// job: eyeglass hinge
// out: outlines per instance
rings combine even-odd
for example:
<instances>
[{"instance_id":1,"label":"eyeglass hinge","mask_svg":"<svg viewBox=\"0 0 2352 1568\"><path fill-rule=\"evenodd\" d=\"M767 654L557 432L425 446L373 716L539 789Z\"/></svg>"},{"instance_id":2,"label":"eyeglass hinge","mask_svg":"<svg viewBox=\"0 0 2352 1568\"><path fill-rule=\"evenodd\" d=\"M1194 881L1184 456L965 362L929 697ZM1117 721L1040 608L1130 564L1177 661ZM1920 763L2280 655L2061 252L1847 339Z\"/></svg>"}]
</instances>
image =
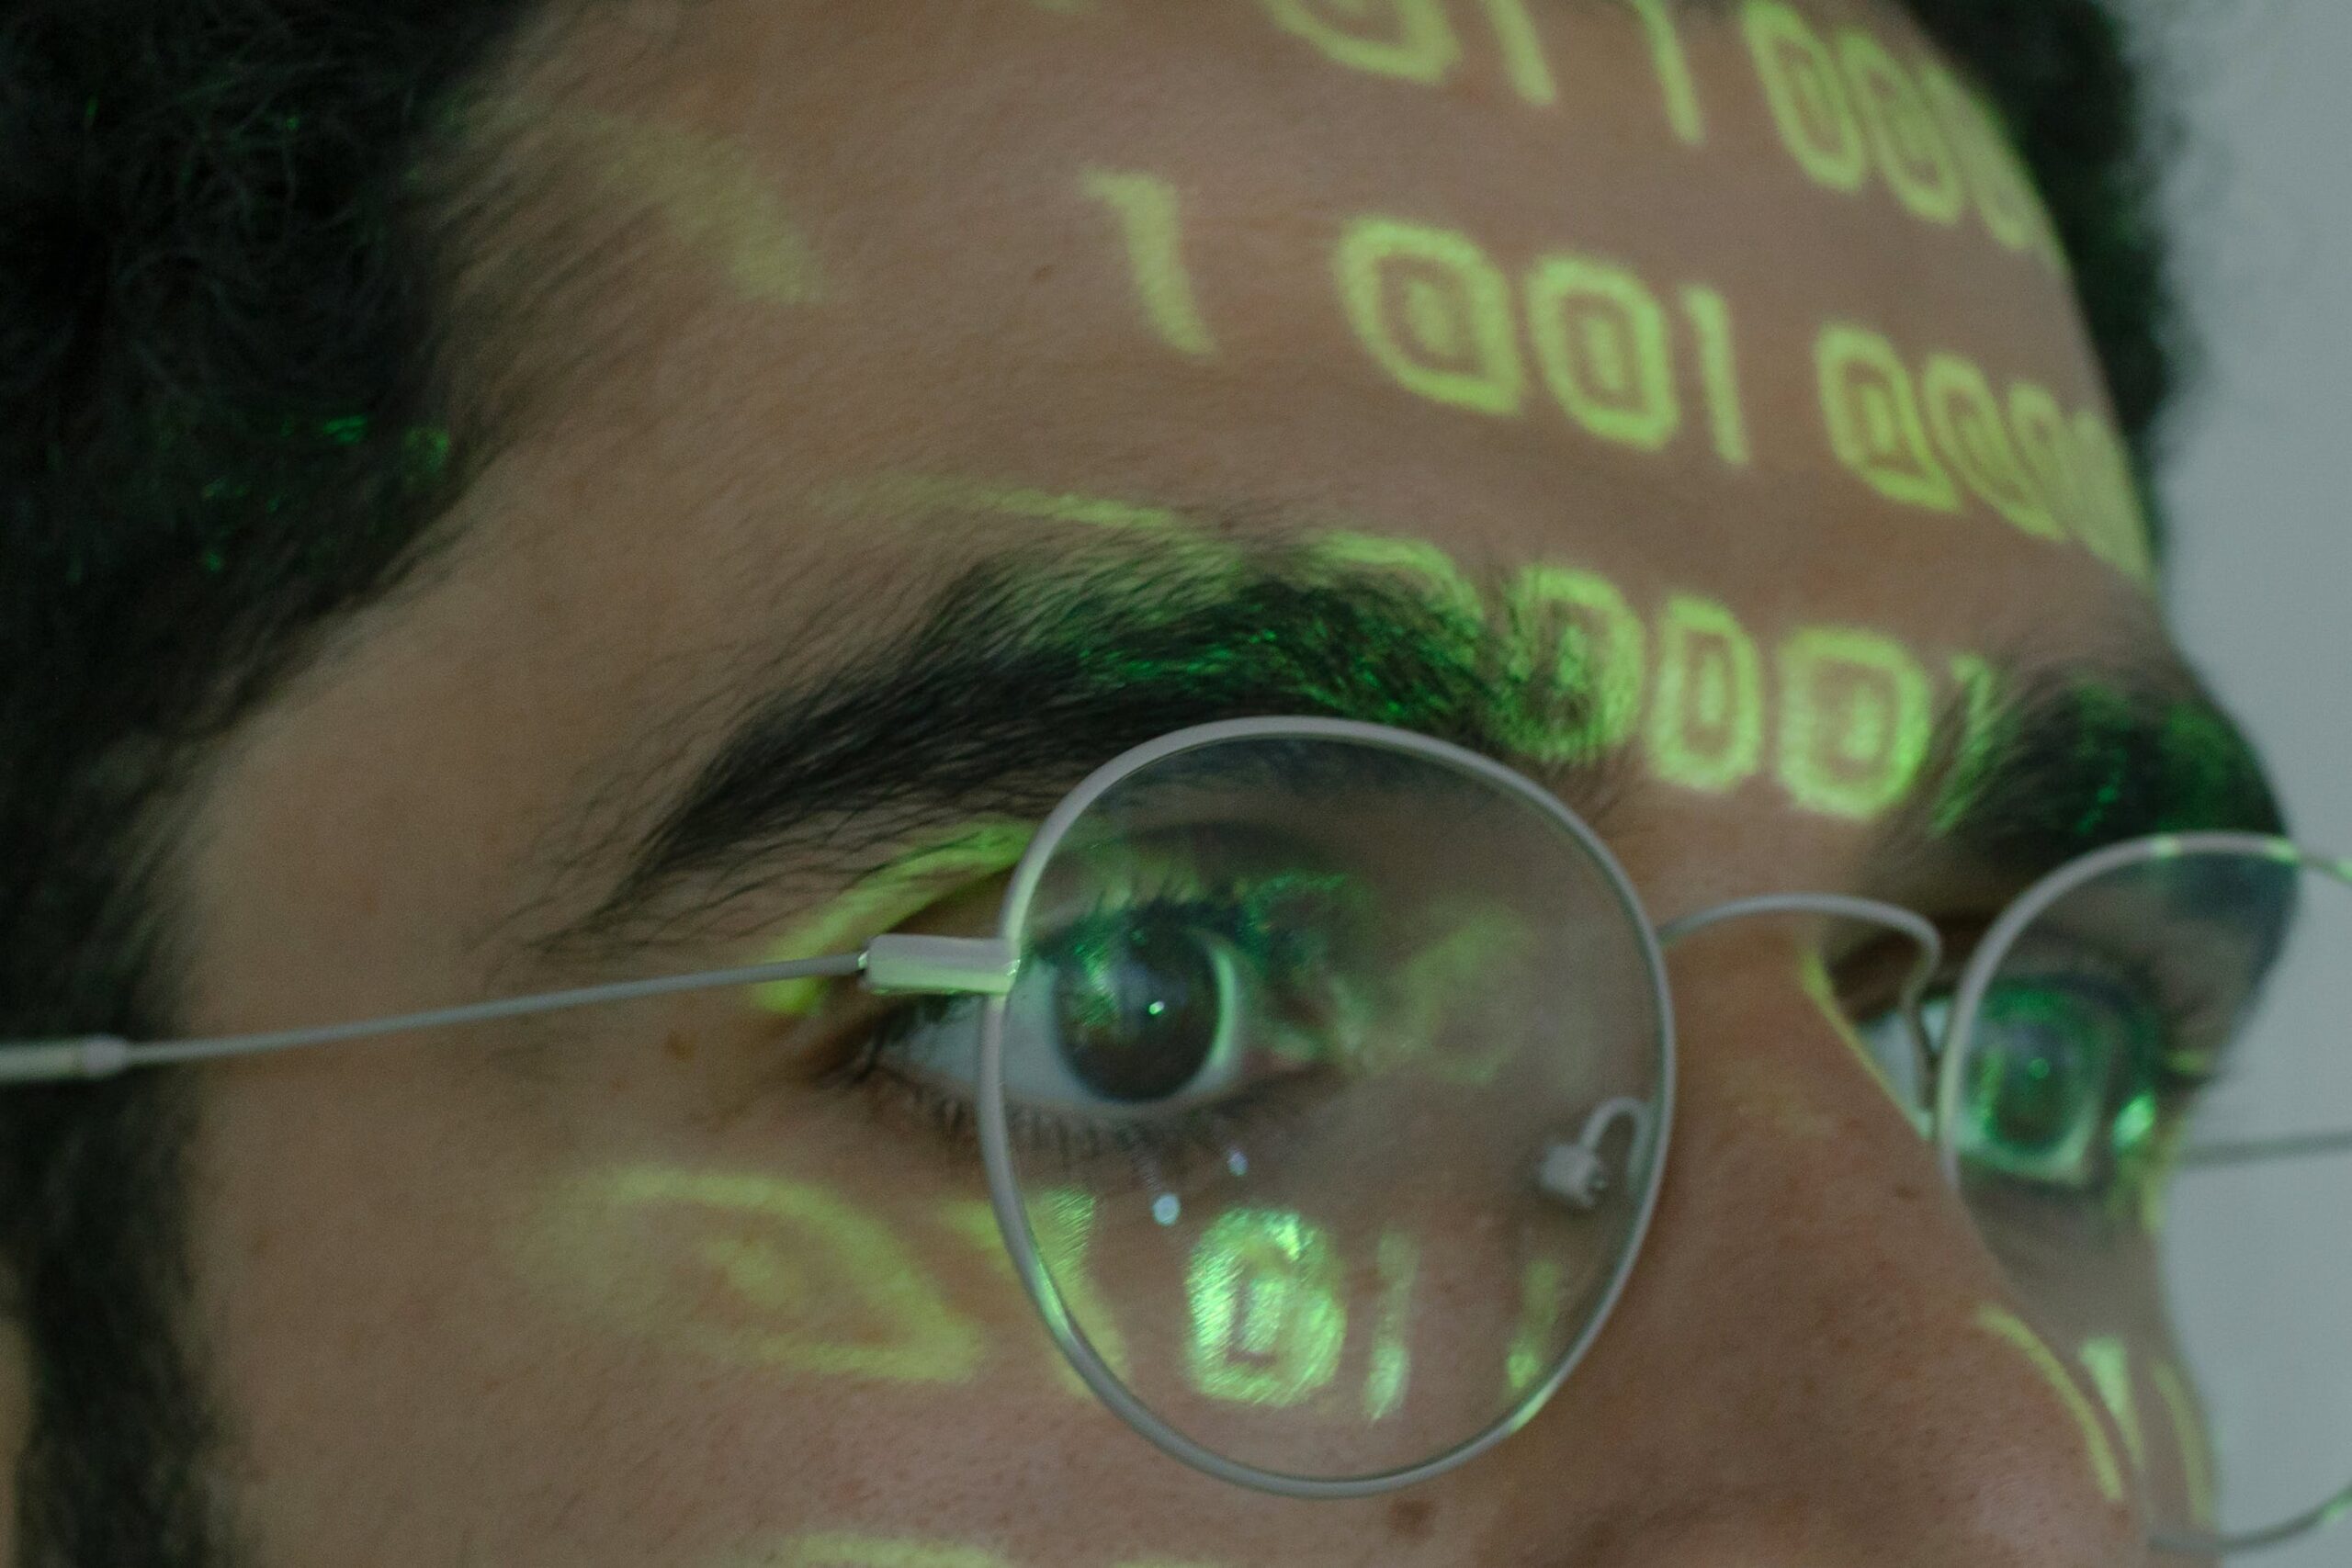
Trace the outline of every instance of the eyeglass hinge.
<instances>
[{"instance_id":1,"label":"eyeglass hinge","mask_svg":"<svg viewBox=\"0 0 2352 1568\"><path fill-rule=\"evenodd\" d=\"M911 935L888 935L875 938L865 947L862 988L876 993L915 993L1003 996L1012 990L1019 963L1012 943L1001 939L975 939Z\"/></svg>"}]
</instances>

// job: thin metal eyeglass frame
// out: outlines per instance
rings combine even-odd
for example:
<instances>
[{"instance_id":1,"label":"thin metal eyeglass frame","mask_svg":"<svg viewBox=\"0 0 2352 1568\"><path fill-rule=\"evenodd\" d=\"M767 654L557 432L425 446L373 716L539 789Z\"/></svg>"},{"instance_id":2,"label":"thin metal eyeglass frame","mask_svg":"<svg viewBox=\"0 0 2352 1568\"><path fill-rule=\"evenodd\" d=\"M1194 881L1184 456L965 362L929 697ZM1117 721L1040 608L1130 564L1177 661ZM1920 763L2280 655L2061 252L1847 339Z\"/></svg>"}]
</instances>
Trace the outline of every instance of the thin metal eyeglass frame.
<instances>
[{"instance_id":1,"label":"thin metal eyeglass frame","mask_svg":"<svg viewBox=\"0 0 2352 1568\"><path fill-rule=\"evenodd\" d=\"M1665 947L1719 923L1770 914L1815 914L1869 921L1912 937L1923 953L1898 1000L1931 1101L1918 1111L1937 1143L1939 1168L1958 1190L1959 1156L1953 1134L1962 1086L1947 1042L1966 1036L2007 949L2037 914L2086 881L2134 863L2197 854L2237 854L2295 863L2352 880L2347 863L2267 836L2230 833L2165 835L2112 846L2066 863L2021 894L1991 927L1962 975L1945 1028L1932 1038L1920 1018L1920 998L1940 963L1941 940L1931 921L1900 906L1834 894L1773 894L1735 900L1654 924L1620 863L1593 830L1546 789L1490 758L1408 730L1313 716L1229 720L1173 732L1105 762L1056 806L1015 867L997 939L877 935L857 952L558 991L330 1025L211 1038L134 1043L111 1035L0 1043L0 1086L105 1078L133 1067L193 1064L514 1018L651 997L797 979L857 976L873 992L977 996L986 999L977 1111L993 1209L1016 1271L1065 1356L1104 1404L1173 1458L1238 1485L1299 1498L1363 1497L1416 1483L1465 1464L1527 1424L1565 1382L1607 1321L1644 1247L1666 1167L1674 1105L1676 1039L1663 957ZM1375 1475L1330 1479L1291 1475L1228 1461L1165 1424L1124 1386L1070 1318L1045 1269L1012 1175L1002 1079L1002 1019L1019 962L1013 940L1046 861L1080 812L1123 778L1151 762L1222 740L1329 738L1419 755L1490 783L1560 825L1602 870L1639 940L1656 1002L1660 1070L1658 1105L1636 1151L1648 1171L1640 1213L1598 1312L1545 1378L1491 1427L1428 1461ZM2352 1508L2352 1484L2333 1500L2274 1529L2238 1538L2151 1538L2166 1550L2225 1554L2278 1542L2323 1526Z\"/></svg>"}]
</instances>

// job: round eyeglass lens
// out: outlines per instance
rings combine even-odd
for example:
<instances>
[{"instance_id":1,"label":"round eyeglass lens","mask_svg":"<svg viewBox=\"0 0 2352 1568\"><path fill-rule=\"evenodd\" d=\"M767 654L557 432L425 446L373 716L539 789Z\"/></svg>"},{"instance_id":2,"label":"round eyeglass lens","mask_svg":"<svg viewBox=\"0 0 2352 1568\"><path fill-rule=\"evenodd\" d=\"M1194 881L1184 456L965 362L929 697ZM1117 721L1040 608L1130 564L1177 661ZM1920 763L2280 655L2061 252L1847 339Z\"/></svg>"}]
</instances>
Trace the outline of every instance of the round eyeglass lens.
<instances>
[{"instance_id":1,"label":"round eyeglass lens","mask_svg":"<svg viewBox=\"0 0 2352 1568\"><path fill-rule=\"evenodd\" d=\"M1080 1369L1113 1380L1165 1428L1234 1466L1312 1483L1392 1475L1499 1435L1546 1398L1600 1325L1629 1269L1654 1201L1665 1132L1669 1052L1657 951L1614 862L1548 795L1465 753L1366 726L1339 733L1230 733L1148 757L1101 787L1015 882L1007 906L1021 964L1012 992L986 1016L1001 1065L1002 1167L1035 1238L1048 1320L1063 1314Z\"/></svg>"},{"instance_id":2,"label":"round eyeglass lens","mask_svg":"<svg viewBox=\"0 0 2352 1568\"><path fill-rule=\"evenodd\" d=\"M2340 1218L2352 1209L2352 905L2343 867L2276 843L2211 837L2148 842L2097 857L2027 897L2031 914L1970 969L1939 1085L1946 1155L1972 1212L2041 1330L2106 1405L2161 1544L2206 1551L2266 1543L2320 1525L2352 1485L2352 1275L2340 1239ZM2341 1540L2319 1549L2340 1560Z\"/></svg>"}]
</instances>

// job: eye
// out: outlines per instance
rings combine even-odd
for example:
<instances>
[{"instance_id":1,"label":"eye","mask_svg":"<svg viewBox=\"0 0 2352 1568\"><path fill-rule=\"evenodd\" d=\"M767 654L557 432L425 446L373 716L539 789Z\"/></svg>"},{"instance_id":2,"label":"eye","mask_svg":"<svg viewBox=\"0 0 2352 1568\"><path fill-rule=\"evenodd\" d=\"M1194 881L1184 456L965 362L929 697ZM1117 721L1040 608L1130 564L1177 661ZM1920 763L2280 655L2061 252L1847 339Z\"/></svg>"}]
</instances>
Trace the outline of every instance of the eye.
<instances>
[{"instance_id":1,"label":"eye","mask_svg":"<svg viewBox=\"0 0 2352 1568\"><path fill-rule=\"evenodd\" d=\"M2083 1193L2106 1186L2154 1130L2158 1097L2167 1087L2162 1067L2166 1022L2158 1004L2143 991L2095 973L2051 969L1998 977L1984 997L1963 1064L1956 1143L1962 1159L2016 1182Z\"/></svg>"},{"instance_id":2,"label":"eye","mask_svg":"<svg viewBox=\"0 0 2352 1568\"><path fill-rule=\"evenodd\" d=\"M1949 1039L1953 997L1949 986L1924 998L1919 1013L1928 1038L1964 1053L1953 1138L1960 1159L1976 1175L2043 1195L2106 1196L2145 1175L2162 1127L2212 1075L2183 1067L2187 1056L2172 1045L2183 1032L2164 988L2138 976L2133 965L2099 953L2042 951L2009 958L1987 988L1967 1042ZM1889 1009L1856 1025L1871 1053L1900 1084L1911 1081L1909 1037L1899 1014Z\"/></svg>"},{"instance_id":3,"label":"eye","mask_svg":"<svg viewBox=\"0 0 2352 1568\"><path fill-rule=\"evenodd\" d=\"M1093 893L1085 908L1032 938L1006 1004L1003 1062L1009 1116L1022 1137L1077 1155L1099 1143L1128 1150L1211 1144L1277 1086L1332 1064L1359 985L1354 937L1362 911L1348 880L1301 869L1244 873L1210 884L1174 863L1124 866L1111 879L1127 886ZM870 1066L934 1099L951 1123L967 1114L978 1081L981 1003L961 998L923 999L884 1020L866 1047Z\"/></svg>"}]
</instances>

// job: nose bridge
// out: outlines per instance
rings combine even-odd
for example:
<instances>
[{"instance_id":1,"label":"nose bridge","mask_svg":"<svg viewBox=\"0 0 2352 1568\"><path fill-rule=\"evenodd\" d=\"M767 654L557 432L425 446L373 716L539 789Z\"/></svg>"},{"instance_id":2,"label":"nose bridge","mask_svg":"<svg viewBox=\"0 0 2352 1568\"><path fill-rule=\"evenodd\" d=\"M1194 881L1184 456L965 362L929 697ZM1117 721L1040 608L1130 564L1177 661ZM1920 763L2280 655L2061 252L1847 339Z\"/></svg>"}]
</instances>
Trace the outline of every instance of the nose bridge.
<instances>
[{"instance_id":1,"label":"nose bridge","mask_svg":"<svg viewBox=\"0 0 2352 1568\"><path fill-rule=\"evenodd\" d=\"M1539 1560L1630 1568L1668 1563L1835 1568L1894 1561L1921 1568L2095 1568L2147 1560L2111 1427L2061 1356L2029 1329L1927 1145L1858 1061L1804 985L1802 921L1724 919L1680 932L1669 957L1680 1039L1679 1127L1650 1242L1614 1318L1577 1375L1517 1442L1528 1446L1521 1518L1577 1500L1557 1525L1592 1548Z\"/></svg>"}]
</instances>

